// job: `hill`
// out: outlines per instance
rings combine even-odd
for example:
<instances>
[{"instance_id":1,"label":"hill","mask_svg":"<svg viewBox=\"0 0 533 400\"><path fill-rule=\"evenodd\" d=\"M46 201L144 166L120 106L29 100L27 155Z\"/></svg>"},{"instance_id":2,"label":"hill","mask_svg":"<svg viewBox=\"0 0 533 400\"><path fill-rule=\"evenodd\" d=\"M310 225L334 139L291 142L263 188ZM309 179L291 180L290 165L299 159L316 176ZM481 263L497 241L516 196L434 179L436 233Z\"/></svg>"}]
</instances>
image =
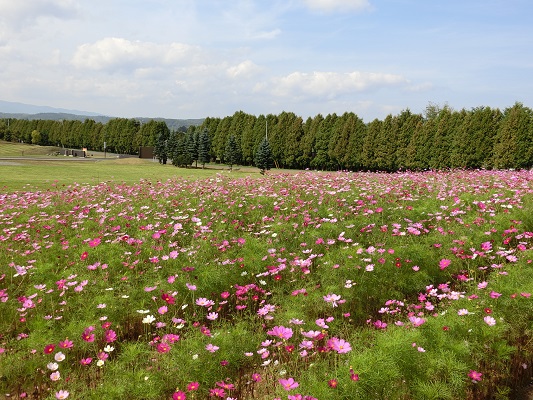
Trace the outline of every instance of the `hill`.
<instances>
[{"instance_id":1,"label":"hill","mask_svg":"<svg viewBox=\"0 0 533 400\"><path fill-rule=\"evenodd\" d=\"M46 106L39 106L13 102L9 102L0 100L0 119L8 119L6 118L33 120L76 120L83 121L90 119L104 124L117 117L102 115L95 113L84 111L63 109ZM159 118L135 117L134 119L145 123L151 120L162 121L166 123L170 130L178 130L178 128L201 125L204 119L173 119Z\"/></svg>"}]
</instances>

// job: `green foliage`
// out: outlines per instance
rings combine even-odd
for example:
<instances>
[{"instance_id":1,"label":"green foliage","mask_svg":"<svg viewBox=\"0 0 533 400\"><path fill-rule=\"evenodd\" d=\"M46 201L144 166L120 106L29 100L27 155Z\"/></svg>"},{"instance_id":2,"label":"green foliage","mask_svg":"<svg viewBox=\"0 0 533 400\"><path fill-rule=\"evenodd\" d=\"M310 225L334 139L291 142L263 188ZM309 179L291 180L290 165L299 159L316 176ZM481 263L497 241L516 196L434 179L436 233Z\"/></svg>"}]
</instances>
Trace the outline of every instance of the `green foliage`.
<instances>
[{"instance_id":1,"label":"green foliage","mask_svg":"<svg viewBox=\"0 0 533 400\"><path fill-rule=\"evenodd\" d=\"M519 103L503 111L484 107L455 111L448 106L429 103L423 114L414 114L408 109L397 115L391 115L365 123L353 113L318 115L303 120L292 112L254 116L241 111L223 118L206 118L200 127L179 128L179 133L188 133L186 147L192 161L199 160L200 133L207 129L209 133L209 160L224 162L226 145L230 136L234 136L241 153L240 165L253 165L256 151L267 131L275 167L296 169L396 171L401 170L446 170L450 168L483 169L498 168L530 168L533 164L533 111ZM40 132L39 144L82 148L102 151L105 141L108 151L123 154L136 154L140 146L155 146L159 161L163 164L165 159L165 141L171 135L164 121L151 120L141 123L133 119L115 118L104 124L88 119L83 122L66 120L62 121L5 119L0 121L0 138L15 142L32 143L32 132ZM182 160L179 165L189 165L188 160Z\"/></svg>"},{"instance_id":2,"label":"green foliage","mask_svg":"<svg viewBox=\"0 0 533 400\"><path fill-rule=\"evenodd\" d=\"M210 162L210 154L211 146L210 142L209 131L205 128L199 135L198 140L198 160L202 165L202 169L205 165L205 164Z\"/></svg>"},{"instance_id":3,"label":"green foliage","mask_svg":"<svg viewBox=\"0 0 533 400\"><path fill-rule=\"evenodd\" d=\"M166 164L170 154L169 151L169 147L175 151L175 142L173 142L169 145L170 132L166 124L162 123L156 123L154 127L154 131L153 135L156 137L154 149L154 154L161 164Z\"/></svg>"},{"instance_id":4,"label":"green foliage","mask_svg":"<svg viewBox=\"0 0 533 400\"><path fill-rule=\"evenodd\" d=\"M260 170L262 174L266 171L271 169L274 165L272 156L272 152L267 138L265 137L259 146L255 155L254 163Z\"/></svg>"},{"instance_id":5,"label":"green foliage","mask_svg":"<svg viewBox=\"0 0 533 400\"><path fill-rule=\"evenodd\" d=\"M33 130L31 136L31 143L34 144L40 145L41 143L41 135L39 131L35 130Z\"/></svg>"},{"instance_id":6,"label":"green foliage","mask_svg":"<svg viewBox=\"0 0 533 400\"><path fill-rule=\"evenodd\" d=\"M533 113L531 109L525 107L520 103L516 103L514 106L505 110L498 131L495 136L494 145L493 163L495 168L530 168L533 164Z\"/></svg>"},{"instance_id":7,"label":"green foliage","mask_svg":"<svg viewBox=\"0 0 533 400\"><path fill-rule=\"evenodd\" d=\"M231 135L228 139L225 149L224 156L224 162L232 169L233 165L240 163L242 155L241 151L235 136Z\"/></svg>"}]
</instances>

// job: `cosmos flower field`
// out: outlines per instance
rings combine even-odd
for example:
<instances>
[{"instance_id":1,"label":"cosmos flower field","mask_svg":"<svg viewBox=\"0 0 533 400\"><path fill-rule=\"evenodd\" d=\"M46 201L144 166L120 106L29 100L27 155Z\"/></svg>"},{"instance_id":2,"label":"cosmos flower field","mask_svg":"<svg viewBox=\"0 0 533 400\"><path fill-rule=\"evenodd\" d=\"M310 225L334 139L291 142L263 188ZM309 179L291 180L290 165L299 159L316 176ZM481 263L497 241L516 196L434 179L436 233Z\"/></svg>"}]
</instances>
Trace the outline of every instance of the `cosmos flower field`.
<instances>
[{"instance_id":1,"label":"cosmos flower field","mask_svg":"<svg viewBox=\"0 0 533 400\"><path fill-rule=\"evenodd\" d=\"M234 179L229 173L198 180L141 181L133 185L110 182L95 185L81 184L0 194L0 397L38 399L448 399L512 398L528 385L533 375L533 173L528 171L459 171L390 174L301 172Z\"/></svg>"}]
</instances>

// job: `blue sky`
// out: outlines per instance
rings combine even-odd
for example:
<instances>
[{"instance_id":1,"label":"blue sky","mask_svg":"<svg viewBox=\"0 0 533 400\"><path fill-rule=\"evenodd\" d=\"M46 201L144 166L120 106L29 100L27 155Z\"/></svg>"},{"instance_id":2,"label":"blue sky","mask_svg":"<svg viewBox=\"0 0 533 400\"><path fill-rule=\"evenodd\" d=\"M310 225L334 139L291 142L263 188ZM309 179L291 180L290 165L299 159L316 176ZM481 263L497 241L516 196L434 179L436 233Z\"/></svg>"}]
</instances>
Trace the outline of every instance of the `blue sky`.
<instances>
[{"instance_id":1,"label":"blue sky","mask_svg":"<svg viewBox=\"0 0 533 400\"><path fill-rule=\"evenodd\" d=\"M305 118L319 114L354 112L366 121L398 113L407 108L421 113L430 102L458 109L485 106L503 109L518 102L533 108L533 3L529 0L266 0L0 0L0 100L89 111L119 117L156 117L181 118L224 117L240 110L255 115L290 111Z\"/></svg>"}]
</instances>

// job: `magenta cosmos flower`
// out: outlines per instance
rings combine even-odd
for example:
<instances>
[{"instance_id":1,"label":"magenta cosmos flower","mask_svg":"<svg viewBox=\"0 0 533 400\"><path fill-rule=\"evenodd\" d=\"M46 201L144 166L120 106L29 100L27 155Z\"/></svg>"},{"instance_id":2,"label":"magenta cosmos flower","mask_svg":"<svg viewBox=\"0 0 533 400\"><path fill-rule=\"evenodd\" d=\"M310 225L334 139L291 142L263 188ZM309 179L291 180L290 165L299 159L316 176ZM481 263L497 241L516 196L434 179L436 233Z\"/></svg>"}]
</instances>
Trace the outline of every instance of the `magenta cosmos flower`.
<instances>
[{"instance_id":1,"label":"magenta cosmos flower","mask_svg":"<svg viewBox=\"0 0 533 400\"><path fill-rule=\"evenodd\" d=\"M352 350L351 347L350 343L342 339L339 339L335 337L329 339L327 344L330 348L340 354L346 353Z\"/></svg>"},{"instance_id":2,"label":"magenta cosmos flower","mask_svg":"<svg viewBox=\"0 0 533 400\"><path fill-rule=\"evenodd\" d=\"M267 331L267 334L278 337L285 340L289 339L292 337L293 333L292 329L281 326L276 326L271 329L271 330Z\"/></svg>"},{"instance_id":3,"label":"magenta cosmos flower","mask_svg":"<svg viewBox=\"0 0 533 400\"><path fill-rule=\"evenodd\" d=\"M299 386L298 382L296 382L293 378L290 378L286 379L279 379L279 383L282 385L285 390L289 391Z\"/></svg>"},{"instance_id":4,"label":"magenta cosmos flower","mask_svg":"<svg viewBox=\"0 0 533 400\"><path fill-rule=\"evenodd\" d=\"M172 397L173 400L186 400L186 393L182 391L177 391L179 392L175 392Z\"/></svg>"},{"instance_id":5,"label":"magenta cosmos flower","mask_svg":"<svg viewBox=\"0 0 533 400\"><path fill-rule=\"evenodd\" d=\"M468 377L474 382L476 382L481 381L482 377L482 373L478 372L474 370L470 370L468 374Z\"/></svg>"},{"instance_id":6,"label":"magenta cosmos flower","mask_svg":"<svg viewBox=\"0 0 533 400\"><path fill-rule=\"evenodd\" d=\"M441 259L439 263L439 268L442 270L446 269L451 263L451 260L447 259Z\"/></svg>"}]
</instances>

